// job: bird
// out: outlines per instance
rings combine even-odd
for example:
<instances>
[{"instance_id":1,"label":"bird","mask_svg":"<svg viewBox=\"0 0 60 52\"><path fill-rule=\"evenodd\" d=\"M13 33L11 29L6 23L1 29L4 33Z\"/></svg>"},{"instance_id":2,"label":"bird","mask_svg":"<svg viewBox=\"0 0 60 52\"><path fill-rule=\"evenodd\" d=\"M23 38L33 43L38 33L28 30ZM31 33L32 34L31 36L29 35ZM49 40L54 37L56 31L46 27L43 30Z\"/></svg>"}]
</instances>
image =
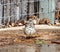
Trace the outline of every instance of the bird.
<instances>
[{"instance_id":1,"label":"bird","mask_svg":"<svg viewBox=\"0 0 60 52\"><path fill-rule=\"evenodd\" d=\"M35 18L33 21L34 25L38 24L37 23L37 20Z\"/></svg>"},{"instance_id":2,"label":"bird","mask_svg":"<svg viewBox=\"0 0 60 52\"><path fill-rule=\"evenodd\" d=\"M28 16L27 19L27 20L32 19L35 26L37 23L37 16L33 15L32 16Z\"/></svg>"},{"instance_id":3,"label":"bird","mask_svg":"<svg viewBox=\"0 0 60 52\"><path fill-rule=\"evenodd\" d=\"M31 35L35 33L36 31L36 30L33 23L32 19L29 19L28 23L25 25L25 32L27 35Z\"/></svg>"}]
</instances>

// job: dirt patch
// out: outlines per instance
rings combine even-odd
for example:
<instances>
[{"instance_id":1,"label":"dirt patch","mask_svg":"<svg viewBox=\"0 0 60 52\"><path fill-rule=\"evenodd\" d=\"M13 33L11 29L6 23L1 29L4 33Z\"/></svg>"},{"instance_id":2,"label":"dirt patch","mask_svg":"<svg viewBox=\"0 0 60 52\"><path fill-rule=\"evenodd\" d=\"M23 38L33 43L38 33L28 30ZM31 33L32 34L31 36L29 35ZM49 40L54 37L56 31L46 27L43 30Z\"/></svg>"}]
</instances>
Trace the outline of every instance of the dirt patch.
<instances>
[{"instance_id":1,"label":"dirt patch","mask_svg":"<svg viewBox=\"0 0 60 52\"><path fill-rule=\"evenodd\" d=\"M56 29L58 30L50 30L44 29L46 30L42 29L44 30L41 29L39 30L37 30L36 34L29 36L28 37L25 33L24 35L24 31L20 30L17 30L5 31L0 32L0 45L4 45L17 44L21 43L28 44L35 44L35 40L37 39L41 40L39 39L44 39L48 44L50 43L46 41L56 40L54 39L59 39L60 37L60 30Z\"/></svg>"}]
</instances>

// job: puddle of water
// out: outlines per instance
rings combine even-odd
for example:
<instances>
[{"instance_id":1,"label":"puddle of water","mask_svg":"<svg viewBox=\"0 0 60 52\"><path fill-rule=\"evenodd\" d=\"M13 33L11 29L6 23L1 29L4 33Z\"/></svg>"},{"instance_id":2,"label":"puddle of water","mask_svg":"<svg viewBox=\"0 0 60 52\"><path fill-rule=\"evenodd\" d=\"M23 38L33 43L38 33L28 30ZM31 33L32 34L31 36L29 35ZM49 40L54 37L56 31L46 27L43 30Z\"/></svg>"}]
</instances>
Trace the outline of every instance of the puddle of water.
<instances>
[{"instance_id":1,"label":"puddle of water","mask_svg":"<svg viewBox=\"0 0 60 52\"><path fill-rule=\"evenodd\" d=\"M41 52L56 52L56 45L52 44L50 45L42 45L40 49Z\"/></svg>"}]
</instances>

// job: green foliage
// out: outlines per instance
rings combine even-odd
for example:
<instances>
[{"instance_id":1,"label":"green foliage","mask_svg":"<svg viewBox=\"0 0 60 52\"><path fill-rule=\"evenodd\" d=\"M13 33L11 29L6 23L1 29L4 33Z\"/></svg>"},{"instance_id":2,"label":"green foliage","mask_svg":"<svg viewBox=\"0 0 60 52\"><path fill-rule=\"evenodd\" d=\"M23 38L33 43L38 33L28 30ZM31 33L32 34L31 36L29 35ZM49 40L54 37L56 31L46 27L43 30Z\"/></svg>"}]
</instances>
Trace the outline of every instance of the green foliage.
<instances>
[{"instance_id":1,"label":"green foliage","mask_svg":"<svg viewBox=\"0 0 60 52\"><path fill-rule=\"evenodd\" d=\"M44 40L35 40L35 42L37 45L41 45L44 44Z\"/></svg>"}]
</instances>

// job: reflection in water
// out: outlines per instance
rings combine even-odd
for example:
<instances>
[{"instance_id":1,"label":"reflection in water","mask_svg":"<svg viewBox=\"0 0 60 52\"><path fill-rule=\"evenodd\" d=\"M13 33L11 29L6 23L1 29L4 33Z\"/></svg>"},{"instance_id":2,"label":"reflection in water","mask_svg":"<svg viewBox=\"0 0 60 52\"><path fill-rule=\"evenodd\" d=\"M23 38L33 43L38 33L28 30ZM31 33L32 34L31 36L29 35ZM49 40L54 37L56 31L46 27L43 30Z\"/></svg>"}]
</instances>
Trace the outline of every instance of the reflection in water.
<instances>
[{"instance_id":1,"label":"reflection in water","mask_svg":"<svg viewBox=\"0 0 60 52\"><path fill-rule=\"evenodd\" d=\"M43 52L56 52L57 50L56 46L58 46L56 44L52 44L48 45L44 44L46 45L42 45L40 51Z\"/></svg>"}]
</instances>

